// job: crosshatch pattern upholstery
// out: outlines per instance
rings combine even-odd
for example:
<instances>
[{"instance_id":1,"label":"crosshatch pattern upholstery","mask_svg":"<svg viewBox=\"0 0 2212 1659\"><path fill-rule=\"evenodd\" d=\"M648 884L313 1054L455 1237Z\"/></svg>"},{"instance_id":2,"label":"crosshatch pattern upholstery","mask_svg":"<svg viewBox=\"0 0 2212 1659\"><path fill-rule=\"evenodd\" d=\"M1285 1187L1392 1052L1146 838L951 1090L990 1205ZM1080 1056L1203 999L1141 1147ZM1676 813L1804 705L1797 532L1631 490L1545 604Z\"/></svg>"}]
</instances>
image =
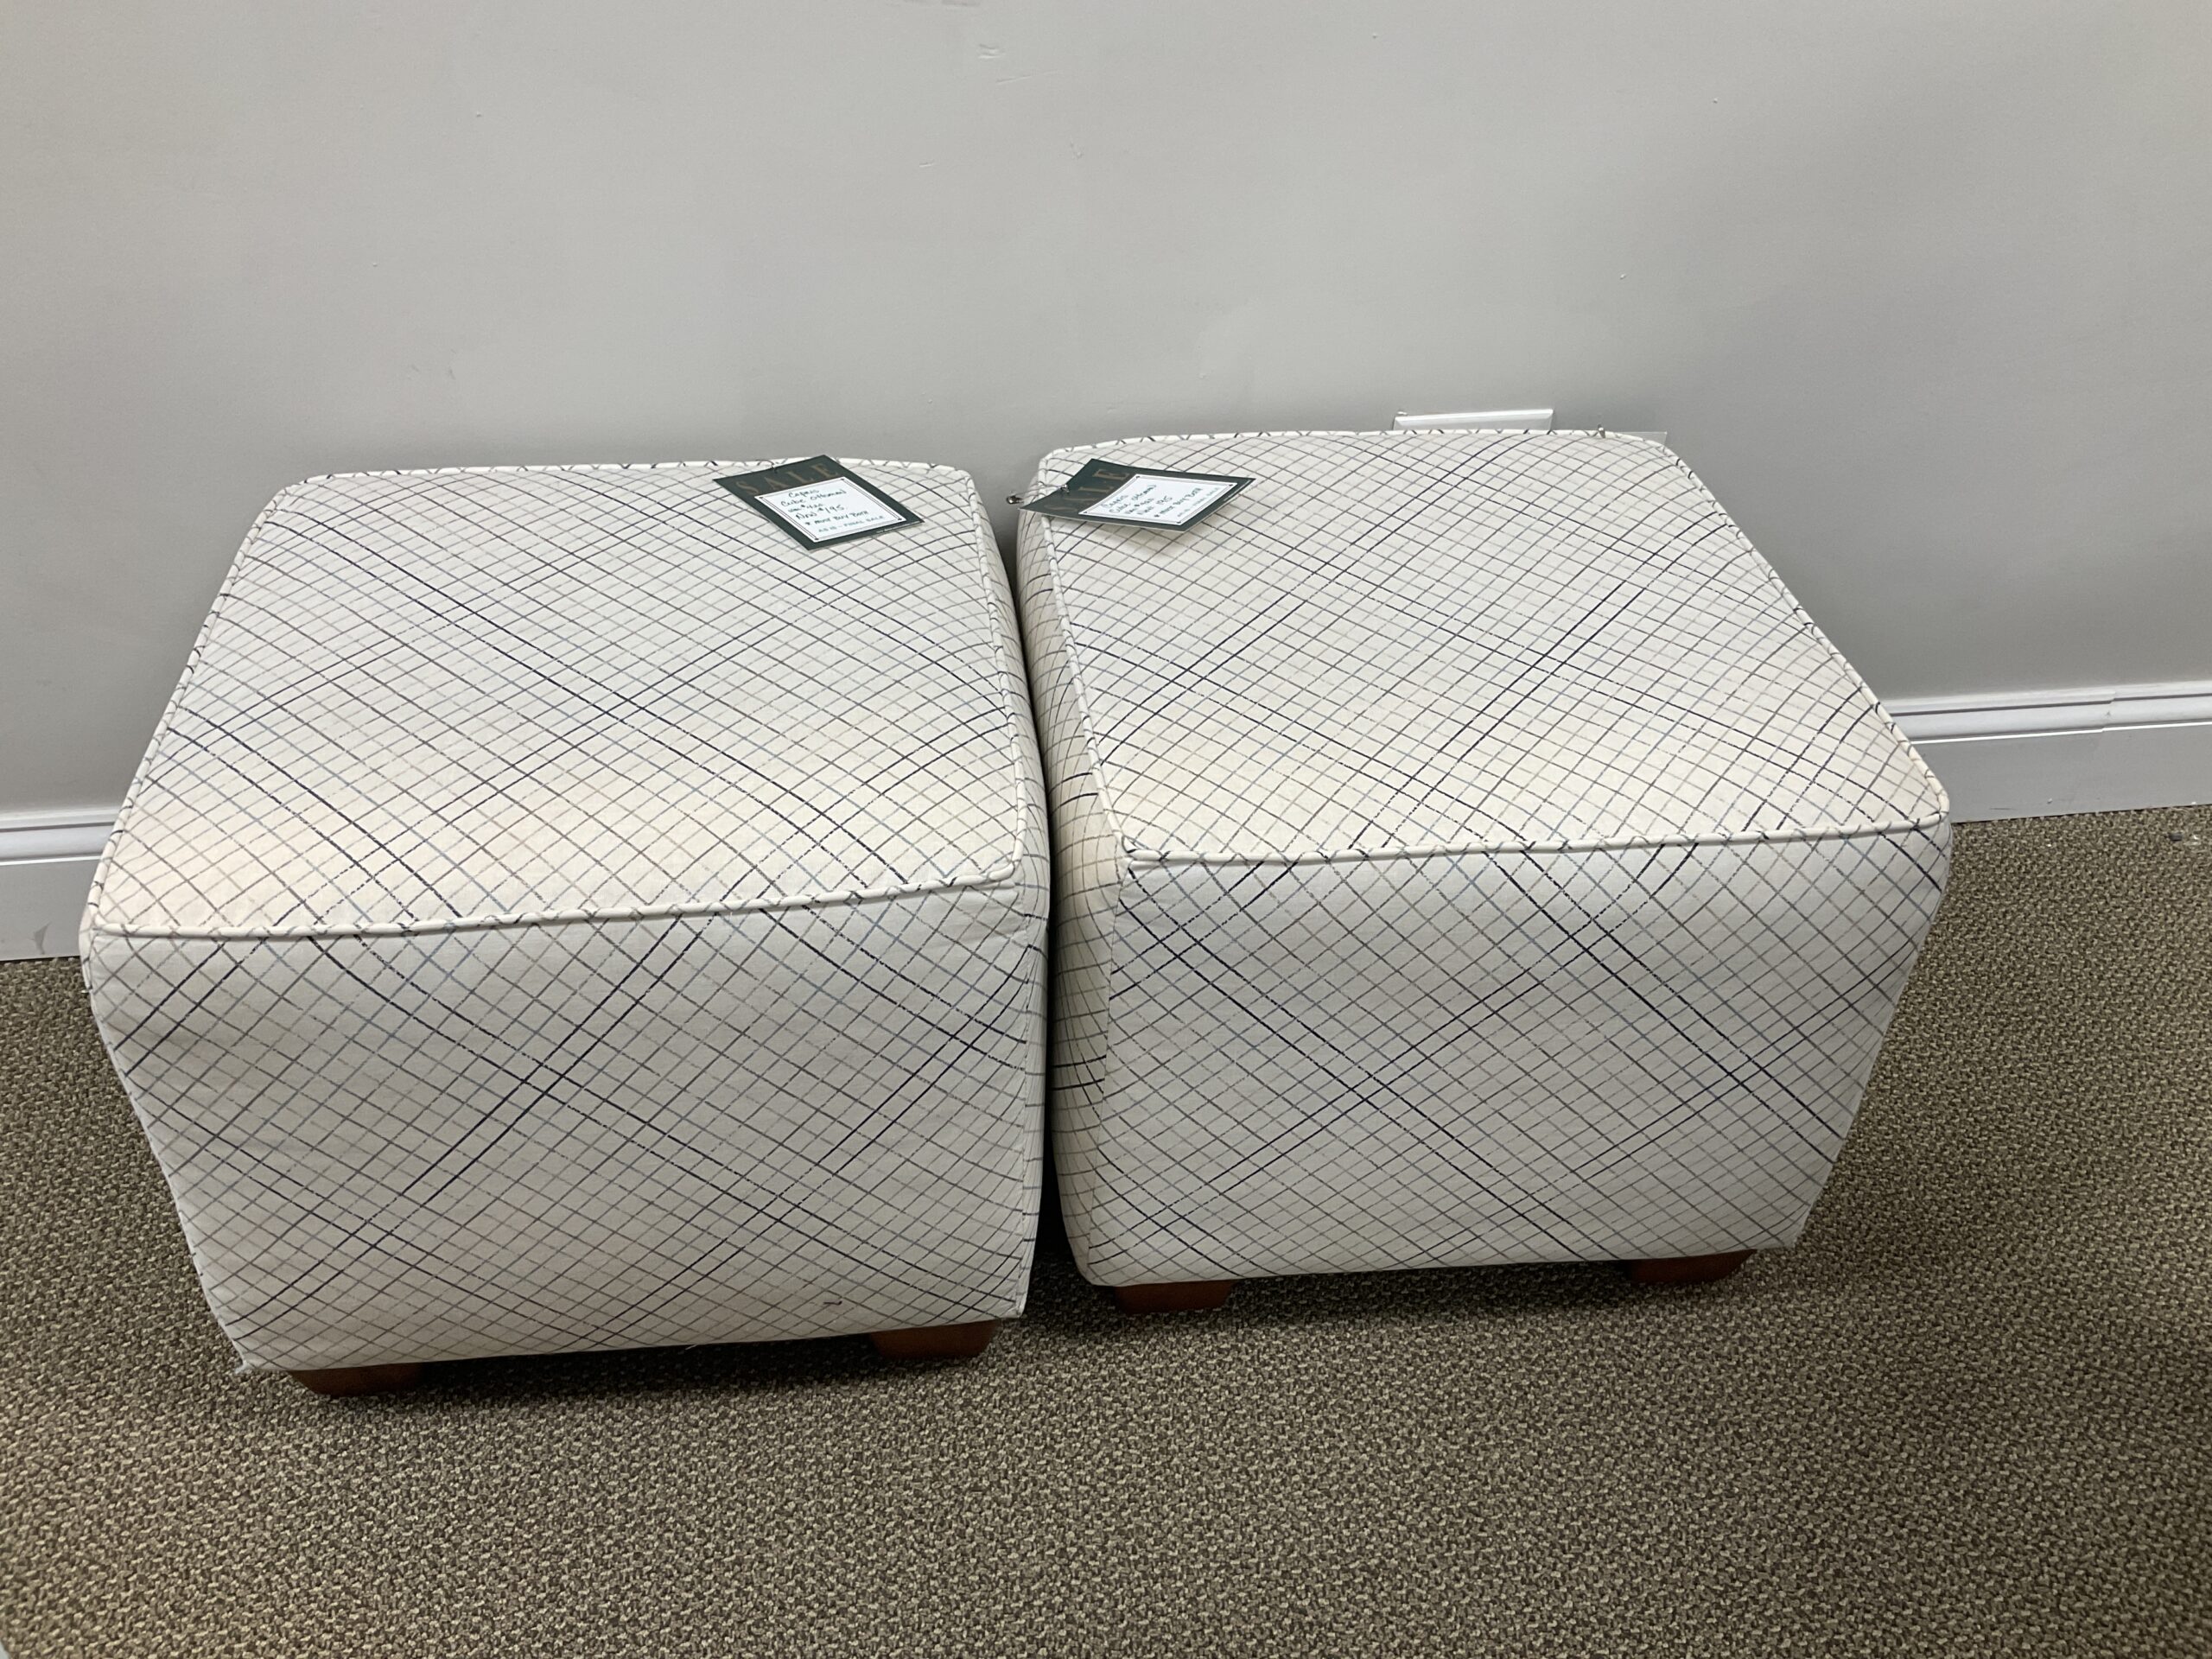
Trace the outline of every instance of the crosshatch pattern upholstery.
<instances>
[{"instance_id":1,"label":"crosshatch pattern upholstery","mask_svg":"<svg viewBox=\"0 0 2212 1659\"><path fill-rule=\"evenodd\" d=\"M483 469L325 477L281 493L250 532L124 805L85 919L84 967L102 1031L175 1196L210 1304L248 1366L303 1369L482 1355L811 1336L1006 1318L1024 1306L1040 1179L1046 823L1010 594L971 482L950 469L862 461L854 468L921 514L921 524L817 551L799 548L713 481L732 465Z\"/></svg>"},{"instance_id":2,"label":"crosshatch pattern upholstery","mask_svg":"<svg viewBox=\"0 0 2212 1659\"><path fill-rule=\"evenodd\" d=\"M1699 481L1662 446L1607 434L1315 433L1150 439L1055 452L1035 486L1054 488L1090 458L1255 478L1217 514L1181 534L1023 515L1019 579L1054 815L1058 956L1052 1063L1056 1156L1070 1237L1086 1275L1112 1284L1522 1261L1662 1257L1794 1241L1836 1156L1944 881L1948 838L1942 791L1861 683Z\"/></svg>"}]
</instances>

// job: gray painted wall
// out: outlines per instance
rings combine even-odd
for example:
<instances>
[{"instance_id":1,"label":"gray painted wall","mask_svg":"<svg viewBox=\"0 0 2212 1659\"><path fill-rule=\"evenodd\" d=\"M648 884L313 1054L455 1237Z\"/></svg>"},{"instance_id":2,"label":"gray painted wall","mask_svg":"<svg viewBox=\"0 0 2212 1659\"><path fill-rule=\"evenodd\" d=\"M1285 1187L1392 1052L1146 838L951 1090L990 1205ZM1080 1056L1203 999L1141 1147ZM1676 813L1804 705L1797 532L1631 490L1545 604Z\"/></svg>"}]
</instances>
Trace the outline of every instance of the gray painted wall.
<instances>
[{"instance_id":1,"label":"gray painted wall","mask_svg":"<svg viewBox=\"0 0 2212 1659\"><path fill-rule=\"evenodd\" d=\"M0 812L118 799L238 539L264 499L296 476L354 467L842 453L962 464L1001 498L1052 445L1160 430L1386 425L1395 410L1554 404L1562 424L1666 429L1885 696L2212 677L2212 6L2007 1L1778 7L1763 0L1115 0L939 4L851 0L98 3L9 0L0 13Z\"/></svg>"}]
</instances>

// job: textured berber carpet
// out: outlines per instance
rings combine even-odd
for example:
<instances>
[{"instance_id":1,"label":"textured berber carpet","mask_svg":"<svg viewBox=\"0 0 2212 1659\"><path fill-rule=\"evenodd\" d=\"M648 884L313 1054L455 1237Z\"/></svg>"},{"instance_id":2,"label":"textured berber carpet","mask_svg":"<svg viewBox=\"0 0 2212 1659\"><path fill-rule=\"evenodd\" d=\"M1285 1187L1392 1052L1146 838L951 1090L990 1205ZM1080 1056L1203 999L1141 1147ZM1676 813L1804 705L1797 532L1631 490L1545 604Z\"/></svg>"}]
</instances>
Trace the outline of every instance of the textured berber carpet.
<instances>
[{"instance_id":1,"label":"textured berber carpet","mask_svg":"<svg viewBox=\"0 0 2212 1659\"><path fill-rule=\"evenodd\" d=\"M0 1643L14 1658L262 1656L1001 1655L2190 1655L2212 1654L2212 810L2187 810L1968 826L1948 901L1885 1052L1863 1118L1803 1243L1712 1287L1638 1293L1605 1266L1440 1272L1246 1285L1224 1313L1124 1319L1047 1243L1029 1315L970 1365L895 1369L858 1340L450 1366L412 1395L353 1402L315 1399L282 1377L238 1375L199 1298L166 1195L95 1038L71 962L0 967Z\"/></svg>"}]
</instances>

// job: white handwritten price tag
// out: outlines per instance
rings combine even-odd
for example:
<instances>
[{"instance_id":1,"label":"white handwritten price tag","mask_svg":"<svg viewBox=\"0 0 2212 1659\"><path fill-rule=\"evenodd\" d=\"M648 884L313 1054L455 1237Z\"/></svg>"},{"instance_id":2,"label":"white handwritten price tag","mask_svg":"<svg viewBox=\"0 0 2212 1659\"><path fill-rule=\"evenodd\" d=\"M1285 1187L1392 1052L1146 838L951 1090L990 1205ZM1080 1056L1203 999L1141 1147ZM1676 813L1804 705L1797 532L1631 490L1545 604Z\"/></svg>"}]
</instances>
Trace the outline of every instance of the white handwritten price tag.
<instances>
[{"instance_id":1,"label":"white handwritten price tag","mask_svg":"<svg viewBox=\"0 0 2212 1659\"><path fill-rule=\"evenodd\" d=\"M1186 525L1238 486L1234 480L1185 479L1140 474L1082 512L1084 517L1175 526Z\"/></svg>"},{"instance_id":2,"label":"white handwritten price tag","mask_svg":"<svg viewBox=\"0 0 2212 1659\"><path fill-rule=\"evenodd\" d=\"M874 497L853 480L840 479L764 493L758 498L759 504L798 528L817 543L833 541L852 534L868 532L905 522L899 512Z\"/></svg>"},{"instance_id":3,"label":"white handwritten price tag","mask_svg":"<svg viewBox=\"0 0 2212 1659\"><path fill-rule=\"evenodd\" d=\"M917 514L825 454L749 474L730 475L715 480L806 548L819 548L920 522Z\"/></svg>"}]
</instances>

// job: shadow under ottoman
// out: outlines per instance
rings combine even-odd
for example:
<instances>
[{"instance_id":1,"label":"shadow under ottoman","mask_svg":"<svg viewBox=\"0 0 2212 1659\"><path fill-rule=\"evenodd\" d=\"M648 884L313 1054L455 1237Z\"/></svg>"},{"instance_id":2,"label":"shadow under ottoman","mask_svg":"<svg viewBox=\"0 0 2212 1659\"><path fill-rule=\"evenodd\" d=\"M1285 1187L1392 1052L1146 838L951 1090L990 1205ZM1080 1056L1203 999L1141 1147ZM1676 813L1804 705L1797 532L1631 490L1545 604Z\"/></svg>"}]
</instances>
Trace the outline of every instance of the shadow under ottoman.
<instances>
[{"instance_id":1,"label":"shadow under ottoman","mask_svg":"<svg viewBox=\"0 0 2212 1659\"><path fill-rule=\"evenodd\" d=\"M1543 1261L1630 1260L1654 1281L1708 1277L1798 1235L1841 1145L1945 878L1948 836L1943 794L1868 691L1700 483L1661 445L1606 434L1405 433L1251 435L1135 441L1057 452L1041 464L1039 490L1059 486L1090 458L1255 480L1185 533L1024 515L1019 582L1055 818L1058 952L1052 1114L1066 1227L1082 1271L1139 1310L1211 1306L1239 1277Z\"/></svg>"},{"instance_id":2,"label":"shadow under ottoman","mask_svg":"<svg viewBox=\"0 0 2212 1659\"><path fill-rule=\"evenodd\" d=\"M902 1351L969 1351L1024 1304L1039 1203L1046 841L1040 781L1004 571L968 478L947 468L854 463L921 522L817 550L800 548L714 480L728 466L518 468L330 476L284 491L257 520L218 600L109 843L84 930L84 968L101 1030L172 1191L211 1306L248 1368L283 1368L331 1390L397 1382L415 1362L480 1356L969 1327L885 1344Z\"/></svg>"}]
</instances>

